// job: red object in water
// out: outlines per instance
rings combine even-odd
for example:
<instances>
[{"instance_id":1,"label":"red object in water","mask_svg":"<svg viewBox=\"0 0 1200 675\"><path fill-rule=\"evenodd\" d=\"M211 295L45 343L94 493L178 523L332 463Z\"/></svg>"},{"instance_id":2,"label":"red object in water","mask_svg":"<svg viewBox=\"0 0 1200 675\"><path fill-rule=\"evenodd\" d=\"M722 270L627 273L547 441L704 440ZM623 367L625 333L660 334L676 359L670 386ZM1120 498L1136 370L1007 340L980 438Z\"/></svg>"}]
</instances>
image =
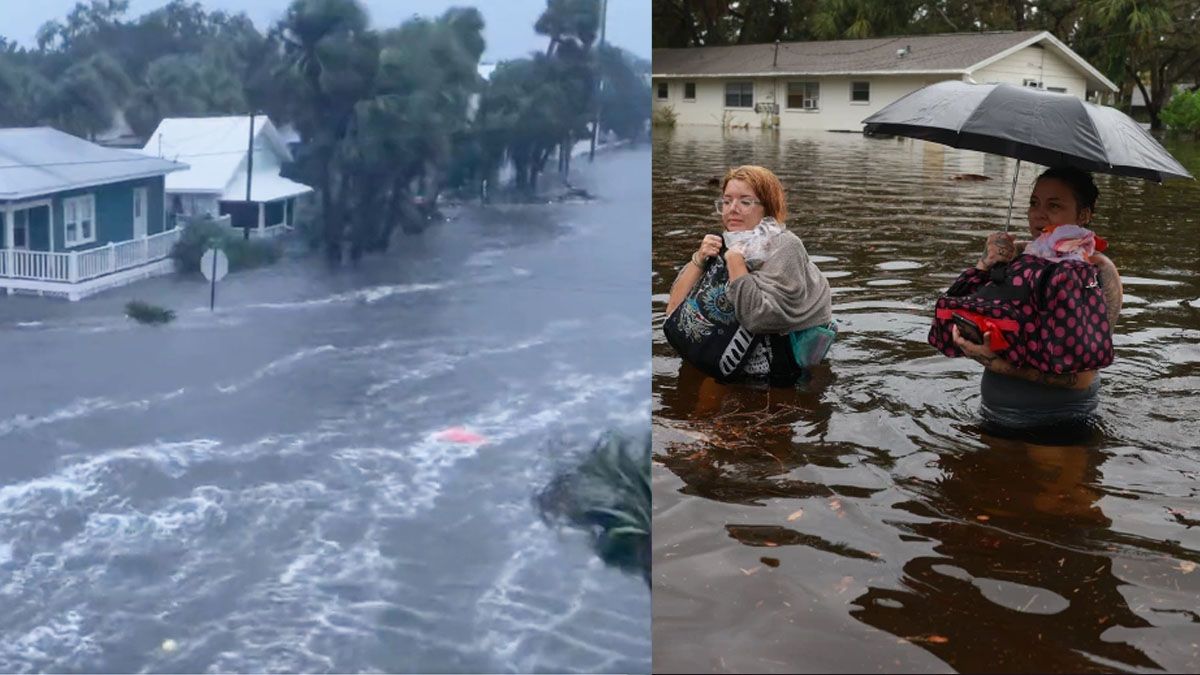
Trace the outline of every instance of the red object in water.
<instances>
[{"instance_id":1,"label":"red object in water","mask_svg":"<svg viewBox=\"0 0 1200 675\"><path fill-rule=\"evenodd\" d=\"M462 427L452 427L439 432L436 436L437 440L447 441L459 443L482 443L487 441L486 437L468 430Z\"/></svg>"}]
</instances>

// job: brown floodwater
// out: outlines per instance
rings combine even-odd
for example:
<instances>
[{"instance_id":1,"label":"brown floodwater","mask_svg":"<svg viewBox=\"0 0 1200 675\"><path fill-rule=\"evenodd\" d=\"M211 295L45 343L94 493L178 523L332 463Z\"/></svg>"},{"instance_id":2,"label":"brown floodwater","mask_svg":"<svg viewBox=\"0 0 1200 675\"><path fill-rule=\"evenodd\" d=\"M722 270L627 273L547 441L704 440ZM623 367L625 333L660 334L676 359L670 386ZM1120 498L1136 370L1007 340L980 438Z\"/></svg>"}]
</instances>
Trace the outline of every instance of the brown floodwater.
<instances>
[{"instance_id":1,"label":"brown floodwater","mask_svg":"<svg viewBox=\"0 0 1200 675\"><path fill-rule=\"evenodd\" d=\"M1200 183L1176 181L1163 185L1097 175L1101 194L1096 225L1124 278L1126 298L1115 336L1116 362L1102 373L1101 403L1094 431L1080 439L1005 439L985 434L979 417L981 367L969 360L944 358L925 342L932 304L957 274L979 257L987 233L1003 227L1014 162L918 141L829 133L780 133L680 127L655 134L653 164L654 668L656 672L1200 672L1200 274ZM669 285L704 233L721 231L710 204L724 169L747 162L776 169L789 192L789 221L833 286L833 310L842 330L826 365L796 391L716 384L677 358L660 331ZM1024 209L1038 167L1025 164L1019 176L1013 230L1025 232ZM1168 141L1167 147L1200 176L1200 144ZM991 180L955 179L965 174L987 175Z\"/></svg>"}]
</instances>

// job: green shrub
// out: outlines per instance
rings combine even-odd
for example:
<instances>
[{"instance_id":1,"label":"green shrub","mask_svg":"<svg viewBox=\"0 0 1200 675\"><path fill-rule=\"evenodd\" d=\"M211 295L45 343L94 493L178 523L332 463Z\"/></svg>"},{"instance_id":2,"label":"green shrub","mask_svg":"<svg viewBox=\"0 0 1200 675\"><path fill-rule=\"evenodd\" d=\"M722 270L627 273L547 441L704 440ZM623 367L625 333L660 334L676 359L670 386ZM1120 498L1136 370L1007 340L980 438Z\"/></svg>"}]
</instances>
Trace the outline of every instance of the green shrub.
<instances>
[{"instance_id":1,"label":"green shrub","mask_svg":"<svg viewBox=\"0 0 1200 675\"><path fill-rule=\"evenodd\" d=\"M125 307L127 316L143 324L157 325L167 323L173 320L176 316L174 311L169 309L157 306L138 300L128 302Z\"/></svg>"},{"instance_id":2,"label":"green shrub","mask_svg":"<svg viewBox=\"0 0 1200 675\"><path fill-rule=\"evenodd\" d=\"M676 126L678 114L674 109L672 105L667 104L657 107L652 114L652 126L668 127L672 127Z\"/></svg>"},{"instance_id":3,"label":"green shrub","mask_svg":"<svg viewBox=\"0 0 1200 675\"><path fill-rule=\"evenodd\" d=\"M275 240L261 239L246 240L237 236L214 220L196 219L186 224L180 239L172 248L171 257L176 261L177 269L186 274L200 274L199 263L205 251L213 247L223 250L228 258L231 272L272 264L278 260L281 254L279 245Z\"/></svg>"},{"instance_id":4,"label":"green shrub","mask_svg":"<svg viewBox=\"0 0 1200 675\"><path fill-rule=\"evenodd\" d=\"M1172 130L1188 132L1200 135L1200 91L1191 91L1183 90L1177 92L1161 110L1160 117L1164 124Z\"/></svg>"}]
</instances>

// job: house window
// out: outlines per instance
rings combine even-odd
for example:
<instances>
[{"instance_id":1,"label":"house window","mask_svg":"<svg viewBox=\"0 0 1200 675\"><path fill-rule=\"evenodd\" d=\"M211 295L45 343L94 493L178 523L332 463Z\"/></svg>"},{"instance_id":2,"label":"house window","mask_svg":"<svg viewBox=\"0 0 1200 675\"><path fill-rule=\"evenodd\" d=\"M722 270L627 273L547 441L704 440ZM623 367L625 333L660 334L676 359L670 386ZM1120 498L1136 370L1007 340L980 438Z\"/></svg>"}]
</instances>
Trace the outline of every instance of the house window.
<instances>
[{"instance_id":1,"label":"house window","mask_svg":"<svg viewBox=\"0 0 1200 675\"><path fill-rule=\"evenodd\" d=\"M669 96L669 84L666 82L660 82L657 86L657 98L661 100L666 100Z\"/></svg>"},{"instance_id":2,"label":"house window","mask_svg":"<svg viewBox=\"0 0 1200 675\"><path fill-rule=\"evenodd\" d=\"M1064 87L1046 87L1047 91L1059 93L1066 93L1067 89Z\"/></svg>"},{"instance_id":3,"label":"house window","mask_svg":"<svg viewBox=\"0 0 1200 675\"><path fill-rule=\"evenodd\" d=\"M695 100L696 96L696 84L693 82L685 82L685 87L684 100Z\"/></svg>"},{"instance_id":4,"label":"house window","mask_svg":"<svg viewBox=\"0 0 1200 675\"><path fill-rule=\"evenodd\" d=\"M753 82L727 82L725 89L725 103L726 107L736 107L749 108L753 107Z\"/></svg>"},{"instance_id":5,"label":"house window","mask_svg":"<svg viewBox=\"0 0 1200 675\"><path fill-rule=\"evenodd\" d=\"M94 242L96 238L94 212L95 214L95 196L90 194L77 197L63 199L64 227L64 233L65 245L69 247Z\"/></svg>"},{"instance_id":6,"label":"house window","mask_svg":"<svg viewBox=\"0 0 1200 675\"><path fill-rule=\"evenodd\" d=\"M819 83L815 82L789 82L787 86L787 109L819 110Z\"/></svg>"},{"instance_id":7,"label":"house window","mask_svg":"<svg viewBox=\"0 0 1200 675\"><path fill-rule=\"evenodd\" d=\"M1035 79L1029 79L1027 78L1023 80L1023 86L1035 88L1042 88L1042 84L1039 80Z\"/></svg>"},{"instance_id":8,"label":"house window","mask_svg":"<svg viewBox=\"0 0 1200 675\"><path fill-rule=\"evenodd\" d=\"M869 103L870 99L870 81L853 81L851 84L851 102Z\"/></svg>"}]
</instances>

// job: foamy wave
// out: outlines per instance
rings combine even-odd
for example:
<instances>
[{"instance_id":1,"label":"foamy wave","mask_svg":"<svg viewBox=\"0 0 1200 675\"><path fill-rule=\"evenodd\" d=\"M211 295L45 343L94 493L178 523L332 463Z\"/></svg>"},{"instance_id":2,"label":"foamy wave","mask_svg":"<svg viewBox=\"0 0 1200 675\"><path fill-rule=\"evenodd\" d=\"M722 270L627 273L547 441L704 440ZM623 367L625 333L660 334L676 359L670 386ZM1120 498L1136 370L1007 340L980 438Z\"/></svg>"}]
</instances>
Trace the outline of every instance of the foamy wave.
<instances>
[{"instance_id":1,"label":"foamy wave","mask_svg":"<svg viewBox=\"0 0 1200 675\"><path fill-rule=\"evenodd\" d=\"M119 410L145 410L155 404L165 402L176 398L185 392L185 387L174 391L144 399L128 401L117 401L102 397L77 399L64 407L42 416L32 416L21 414L0 422L0 436L6 435L15 431L32 429L54 423L86 417L95 413Z\"/></svg>"},{"instance_id":2,"label":"foamy wave","mask_svg":"<svg viewBox=\"0 0 1200 675\"><path fill-rule=\"evenodd\" d=\"M5 651L0 653L0 672L16 672L30 670L87 670L86 663L103 655L102 649L89 637L82 635L83 619L77 611L69 611L29 630L25 634L8 639Z\"/></svg>"},{"instance_id":3,"label":"foamy wave","mask_svg":"<svg viewBox=\"0 0 1200 675\"><path fill-rule=\"evenodd\" d=\"M566 607L559 611L544 610L538 589L544 587L546 571L556 569L546 560L556 555L561 542L556 542L545 528L535 527L524 530L517 536L517 548L501 568L492 584L477 603L475 621L478 632L482 635L481 646L515 672L539 672L553 668L553 664L543 662L541 645L550 644L567 647L572 653L568 660L581 672L614 672L621 663L640 660L635 654L642 654L647 663L650 655L649 624L649 603L646 602L644 627L630 623L630 616L606 611L596 607L599 597L612 592L611 583L598 583L597 576L603 573L602 564L592 558L580 583L562 584L569 592L545 598L544 606L553 608L565 603ZM626 635L604 630L609 643L620 642L620 650L577 637L571 632L580 632L591 638L597 636L594 615L604 615L614 626L630 628ZM585 630L572 631L577 623L587 625ZM580 568L571 568L572 575L580 575Z\"/></svg>"},{"instance_id":4,"label":"foamy wave","mask_svg":"<svg viewBox=\"0 0 1200 675\"><path fill-rule=\"evenodd\" d=\"M492 249L476 253L470 256L464 265L468 267L486 267L494 265L498 259L505 255L507 251L500 249Z\"/></svg>"},{"instance_id":5,"label":"foamy wave","mask_svg":"<svg viewBox=\"0 0 1200 675\"><path fill-rule=\"evenodd\" d=\"M356 302L364 302L368 304L372 304L380 300L397 295L446 289L452 285L447 283L416 283L412 284L384 285L365 288L315 299L287 302L279 302L257 303L241 306L245 309L275 309L279 310L312 308L341 303Z\"/></svg>"},{"instance_id":6,"label":"foamy wave","mask_svg":"<svg viewBox=\"0 0 1200 675\"><path fill-rule=\"evenodd\" d=\"M83 532L76 537L80 543L89 542L101 543L106 548L124 551L145 547L149 542L157 540L175 542L192 539L195 534L212 526L224 524L228 516L226 511L210 491L199 489L190 497L173 500L162 508L149 513L143 513L135 510L127 512L105 512L89 514Z\"/></svg>"},{"instance_id":7,"label":"foamy wave","mask_svg":"<svg viewBox=\"0 0 1200 675\"><path fill-rule=\"evenodd\" d=\"M308 358L320 354L337 350L333 345L322 345L318 347L303 349L284 357L275 360L260 368L248 377L230 385L216 385L217 389L223 393L234 393L262 379L303 361Z\"/></svg>"}]
</instances>

